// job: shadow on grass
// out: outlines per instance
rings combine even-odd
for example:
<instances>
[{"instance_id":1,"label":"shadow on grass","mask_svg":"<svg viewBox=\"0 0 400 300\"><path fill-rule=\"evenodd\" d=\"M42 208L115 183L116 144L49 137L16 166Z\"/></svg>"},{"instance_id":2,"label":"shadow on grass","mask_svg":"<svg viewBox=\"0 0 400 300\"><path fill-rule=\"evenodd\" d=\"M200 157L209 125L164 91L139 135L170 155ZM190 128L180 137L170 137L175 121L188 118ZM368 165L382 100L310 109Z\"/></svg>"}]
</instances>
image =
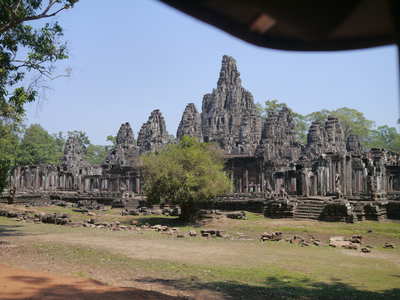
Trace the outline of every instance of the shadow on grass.
<instances>
[{"instance_id":1,"label":"shadow on grass","mask_svg":"<svg viewBox=\"0 0 400 300\"><path fill-rule=\"evenodd\" d=\"M19 225L0 225L0 237L13 236L19 236L26 235L17 229L22 227L24 226Z\"/></svg>"},{"instance_id":2,"label":"shadow on grass","mask_svg":"<svg viewBox=\"0 0 400 300\"><path fill-rule=\"evenodd\" d=\"M50 278L33 275L34 276L12 276L0 278L0 281L5 284L5 288L0 293L1 300L21 300L30 299L35 300L46 299L97 300L130 300L134 299L141 300L153 299L166 300L182 300L187 298L171 296L155 291L151 291L135 288L118 288L105 285L99 281L87 279L85 280L77 280L67 283L57 284L63 278L55 278L57 282L53 282L54 278Z\"/></svg>"},{"instance_id":3,"label":"shadow on grass","mask_svg":"<svg viewBox=\"0 0 400 300\"><path fill-rule=\"evenodd\" d=\"M180 227L193 225L184 222L177 217L176 218L164 217L160 216L158 217L154 216L155 217L151 216L152 217L140 218L135 219L138 223L138 225L142 225L149 224L150 226L155 225L160 225L172 227Z\"/></svg>"},{"instance_id":4,"label":"shadow on grass","mask_svg":"<svg viewBox=\"0 0 400 300\"><path fill-rule=\"evenodd\" d=\"M268 277L263 285L251 285L234 281L200 282L198 278L193 278L190 280L172 280L148 278L137 279L136 281L146 283L158 283L167 286L171 286L180 290L207 290L219 292L229 299L318 299L343 299L347 300L360 299L374 299L400 299L400 288L391 289L380 292L361 290L353 286L340 282L340 280L335 280L331 283L316 282L306 279L301 280L288 278L279 279L275 277Z\"/></svg>"}]
</instances>

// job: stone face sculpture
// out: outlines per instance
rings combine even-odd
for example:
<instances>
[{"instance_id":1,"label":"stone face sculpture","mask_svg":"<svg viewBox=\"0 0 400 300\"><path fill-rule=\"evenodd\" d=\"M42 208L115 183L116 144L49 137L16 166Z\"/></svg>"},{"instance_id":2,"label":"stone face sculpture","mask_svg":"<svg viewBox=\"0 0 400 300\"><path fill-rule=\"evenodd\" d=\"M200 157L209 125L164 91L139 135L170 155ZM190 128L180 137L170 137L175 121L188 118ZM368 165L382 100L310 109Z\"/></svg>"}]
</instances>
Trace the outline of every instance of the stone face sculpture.
<instances>
[{"instance_id":1,"label":"stone face sculpture","mask_svg":"<svg viewBox=\"0 0 400 300\"><path fill-rule=\"evenodd\" d=\"M241 86L240 74L237 69L236 62L232 57L227 56L223 56L222 64L218 81L217 86L210 94L206 94L203 98L201 118L202 133L204 142L217 142L224 151L229 154L242 154L253 155L260 140L261 134L261 119L254 103L253 95Z\"/></svg>"},{"instance_id":2,"label":"stone face sculpture","mask_svg":"<svg viewBox=\"0 0 400 300\"><path fill-rule=\"evenodd\" d=\"M299 159L301 149L301 145L295 141L295 134L294 130L295 126L291 111L286 107L284 107L279 113L271 112L268 116L264 123L260 145L257 149L257 154L259 157L263 157L264 161L270 165L278 167L288 167L290 163Z\"/></svg>"},{"instance_id":3,"label":"stone face sculpture","mask_svg":"<svg viewBox=\"0 0 400 300\"><path fill-rule=\"evenodd\" d=\"M319 122L313 122L310 127L307 137L307 144L304 150L303 154L310 159L315 159L324 153L346 153L346 146L344 134L340 123L337 118L332 116L328 116L328 118L323 127Z\"/></svg>"},{"instance_id":4,"label":"stone face sculpture","mask_svg":"<svg viewBox=\"0 0 400 300\"><path fill-rule=\"evenodd\" d=\"M361 154L363 151L362 146L360 140L358 136L353 134L350 134L347 139L346 144L346 148L348 152L351 152L355 154Z\"/></svg>"},{"instance_id":5,"label":"stone face sculpture","mask_svg":"<svg viewBox=\"0 0 400 300\"><path fill-rule=\"evenodd\" d=\"M200 141L202 141L202 132L201 119L200 114L193 103L189 103L186 107L179 125L177 132L177 139L180 140L185 135L197 138Z\"/></svg>"},{"instance_id":6,"label":"stone face sculpture","mask_svg":"<svg viewBox=\"0 0 400 300\"><path fill-rule=\"evenodd\" d=\"M66 168L69 169L74 169L78 168L83 165L87 164L83 159L84 154L86 153L86 149L84 145L82 145L82 144L78 137L74 136L69 136L64 147L64 156L63 156L61 165Z\"/></svg>"},{"instance_id":7,"label":"stone face sculpture","mask_svg":"<svg viewBox=\"0 0 400 300\"><path fill-rule=\"evenodd\" d=\"M122 124L117 134L116 140L116 144L107 156L105 160L104 164L110 166L133 166L133 160L139 155L138 150L134 136L133 131L129 123L127 122Z\"/></svg>"},{"instance_id":8,"label":"stone face sculpture","mask_svg":"<svg viewBox=\"0 0 400 300\"><path fill-rule=\"evenodd\" d=\"M133 145L135 142L133 131L129 123L127 122L122 124L117 134L116 140L116 144L123 145Z\"/></svg>"},{"instance_id":9,"label":"stone face sculpture","mask_svg":"<svg viewBox=\"0 0 400 300\"><path fill-rule=\"evenodd\" d=\"M147 122L143 124L141 128L138 136L137 145L139 148L140 153L151 152L155 152L161 150L163 146L171 142L170 138L166 128L165 120L160 111L157 109L153 110Z\"/></svg>"}]
</instances>

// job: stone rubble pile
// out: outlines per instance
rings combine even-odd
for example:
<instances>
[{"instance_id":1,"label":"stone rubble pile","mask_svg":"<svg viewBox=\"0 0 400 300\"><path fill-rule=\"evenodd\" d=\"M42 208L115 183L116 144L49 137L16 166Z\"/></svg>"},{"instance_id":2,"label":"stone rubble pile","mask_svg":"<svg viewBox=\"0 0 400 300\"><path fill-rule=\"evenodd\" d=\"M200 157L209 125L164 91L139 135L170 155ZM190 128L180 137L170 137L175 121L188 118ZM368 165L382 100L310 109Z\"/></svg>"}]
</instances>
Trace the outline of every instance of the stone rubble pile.
<instances>
[{"instance_id":1,"label":"stone rubble pile","mask_svg":"<svg viewBox=\"0 0 400 300\"><path fill-rule=\"evenodd\" d=\"M156 215L175 216L179 216L180 214L180 210L178 207L172 208L162 208L162 209L143 207L139 207L141 208L133 209L124 209L120 212L122 216L132 215L130 216L149 215Z\"/></svg>"},{"instance_id":2,"label":"stone rubble pile","mask_svg":"<svg viewBox=\"0 0 400 300\"><path fill-rule=\"evenodd\" d=\"M239 212L235 212L225 213L226 217L233 219L238 219L247 220L246 214L245 211L237 211Z\"/></svg>"},{"instance_id":3,"label":"stone rubble pile","mask_svg":"<svg viewBox=\"0 0 400 300\"><path fill-rule=\"evenodd\" d=\"M64 213L60 214L54 213L50 214L42 213L35 213L32 211L20 211L14 210L0 209L0 216L11 218L14 218L18 221L28 221L36 223L44 223L60 225L65 225L71 222L71 221L68 215Z\"/></svg>"}]
</instances>

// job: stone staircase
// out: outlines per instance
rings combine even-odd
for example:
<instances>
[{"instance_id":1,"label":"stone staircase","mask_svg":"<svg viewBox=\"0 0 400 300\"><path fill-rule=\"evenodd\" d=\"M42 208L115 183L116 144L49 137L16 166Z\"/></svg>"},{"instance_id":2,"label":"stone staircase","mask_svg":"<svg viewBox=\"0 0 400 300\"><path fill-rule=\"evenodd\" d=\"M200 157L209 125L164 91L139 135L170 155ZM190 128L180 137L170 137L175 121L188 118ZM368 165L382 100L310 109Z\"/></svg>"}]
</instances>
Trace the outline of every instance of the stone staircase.
<instances>
[{"instance_id":1,"label":"stone staircase","mask_svg":"<svg viewBox=\"0 0 400 300\"><path fill-rule=\"evenodd\" d=\"M322 199L314 198L316 199L307 198L299 201L297 206L294 211L293 218L314 219L319 219L322 212L326 204L326 199Z\"/></svg>"}]
</instances>

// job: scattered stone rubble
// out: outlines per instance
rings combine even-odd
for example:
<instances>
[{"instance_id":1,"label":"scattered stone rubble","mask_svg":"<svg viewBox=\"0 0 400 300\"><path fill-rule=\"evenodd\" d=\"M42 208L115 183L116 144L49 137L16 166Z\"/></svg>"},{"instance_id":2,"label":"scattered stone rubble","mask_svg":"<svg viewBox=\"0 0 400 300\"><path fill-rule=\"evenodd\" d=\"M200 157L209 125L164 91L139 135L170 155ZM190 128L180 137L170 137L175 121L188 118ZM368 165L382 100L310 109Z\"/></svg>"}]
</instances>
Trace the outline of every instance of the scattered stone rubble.
<instances>
[{"instance_id":1,"label":"scattered stone rubble","mask_svg":"<svg viewBox=\"0 0 400 300\"><path fill-rule=\"evenodd\" d=\"M396 246L392 243L388 242L386 242L383 247L383 248L390 249L394 249L395 247Z\"/></svg>"},{"instance_id":2,"label":"scattered stone rubble","mask_svg":"<svg viewBox=\"0 0 400 300\"><path fill-rule=\"evenodd\" d=\"M236 219L240 219L245 220L247 219L245 211L240 211L236 212L231 212L225 213L225 214L227 218Z\"/></svg>"},{"instance_id":3,"label":"scattered stone rubble","mask_svg":"<svg viewBox=\"0 0 400 300\"><path fill-rule=\"evenodd\" d=\"M143 224L139 224L137 220L132 220L132 225L122 225L119 221L107 222L97 221L95 212L87 212L88 220L81 222L72 222L68 214L63 213L59 214L55 213L39 213L29 210L21 210L13 208L0 208L0 216L12 218L18 221L59 225L75 227L82 227L114 231L133 231L137 232L146 231L153 231L179 238L191 237L236 239L241 240L254 240L240 232L236 232L236 238L224 232L223 230L210 228L202 229L199 233L195 230L191 230L187 232L181 232L178 228L160 224L152 225L148 223ZM324 244L319 240L312 236L306 238L299 235L284 235L282 232L276 231L274 232L265 232L260 235L260 241L265 242L279 242L283 241L303 247L314 246L321 246ZM351 250L358 250L363 253L371 253L372 245L363 245L363 236L356 234L348 238L341 236L334 236L329 238L328 246L335 248L341 248ZM388 249L394 249L395 245L390 242L386 242L382 247Z\"/></svg>"},{"instance_id":4,"label":"scattered stone rubble","mask_svg":"<svg viewBox=\"0 0 400 300\"><path fill-rule=\"evenodd\" d=\"M260 237L261 242L270 241L278 242L280 241L284 241L304 247L311 246L321 246L323 245L320 240L312 236L307 238L297 235L285 237L282 232L264 232ZM373 247L369 245L362 246L362 242L363 238L361 235L354 235L348 238L341 236L335 236L329 238L329 246L335 248L341 248L351 250L359 250L363 253L370 253ZM394 244L388 242L384 244L383 248L395 248Z\"/></svg>"},{"instance_id":5,"label":"scattered stone rubble","mask_svg":"<svg viewBox=\"0 0 400 300\"><path fill-rule=\"evenodd\" d=\"M140 208L132 209L124 209L121 211L121 215L124 216L129 215L133 216L144 215L156 215L175 216L179 216L180 214L180 209L177 207L172 208L166 207L161 209L144 207L138 207Z\"/></svg>"}]
</instances>

